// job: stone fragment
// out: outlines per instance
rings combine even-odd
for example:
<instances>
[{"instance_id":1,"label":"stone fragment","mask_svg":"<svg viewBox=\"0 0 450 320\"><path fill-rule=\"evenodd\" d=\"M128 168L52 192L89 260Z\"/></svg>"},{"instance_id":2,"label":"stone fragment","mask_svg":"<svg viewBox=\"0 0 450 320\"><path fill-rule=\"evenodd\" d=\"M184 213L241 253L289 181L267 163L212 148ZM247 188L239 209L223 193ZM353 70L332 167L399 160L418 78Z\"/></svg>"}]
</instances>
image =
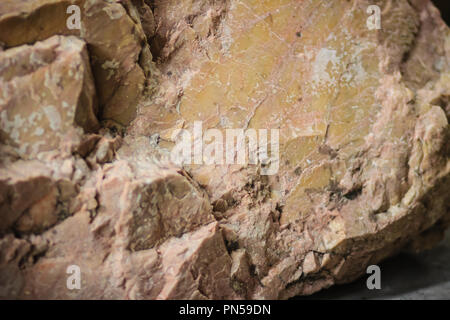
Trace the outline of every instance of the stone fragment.
<instances>
[{"instance_id":1,"label":"stone fragment","mask_svg":"<svg viewBox=\"0 0 450 320\"><path fill-rule=\"evenodd\" d=\"M31 206L26 213L21 216L17 222L16 228L20 233L38 232L42 231L54 225L58 220L58 216L56 210L57 201L58 195L58 191L55 185L51 190L50 193L45 196L36 203Z\"/></svg>"},{"instance_id":2,"label":"stone fragment","mask_svg":"<svg viewBox=\"0 0 450 320\"><path fill-rule=\"evenodd\" d=\"M11 235L8 235L0 239L0 298L5 299L9 297L17 296L23 289L25 281L19 267L20 267L20 261L26 256L30 249L30 245L27 241L15 238Z\"/></svg>"},{"instance_id":3,"label":"stone fragment","mask_svg":"<svg viewBox=\"0 0 450 320\"><path fill-rule=\"evenodd\" d=\"M311 252L306 255L304 260L303 262L302 269L304 274L307 275L314 272L318 271L320 266L319 265L316 256L314 252Z\"/></svg>"},{"instance_id":4,"label":"stone fragment","mask_svg":"<svg viewBox=\"0 0 450 320\"><path fill-rule=\"evenodd\" d=\"M85 43L74 37L61 37L55 36L43 42L39 42L32 46L22 46L4 51L0 55L0 119L3 142L15 147L19 155L24 158L32 158L42 151L48 151L59 148L67 144L77 144L78 126L88 132L98 130L98 122L96 117L97 107L95 88Z\"/></svg>"},{"instance_id":5,"label":"stone fragment","mask_svg":"<svg viewBox=\"0 0 450 320\"><path fill-rule=\"evenodd\" d=\"M52 179L50 178L51 172L48 168L38 162L16 162L11 166L0 170L1 208L0 233L4 234L5 231L10 229L23 213L34 206L39 206L39 202L50 195L54 186ZM44 220L48 216L54 213L47 211L44 215Z\"/></svg>"},{"instance_id":6,"label":"stone fragment","mask_svg":"<svg viewBox=\"0 0 450 320\"><path fill-rule=\"evenodd\" d=\"M230 284L229 277L231 265L231 259L227 252L217 224L213 224L200 228L195 232L183 237L166 242L161 248L163 253L162 258L162 269L166 284L158 295L157 299L180 299L187 297L190 299L217 299L236 298L239 296L231 289ZM172 272L180 276L173 277Z\"/></svg>"},{"instance_id":7,"label":"stone fragment","mask_svg":"<svg viewBox=\"0 0 450 320\"><path fill-rule=\"evenodd\" d=\"M225 137L225 129L280 129L280 168L274 176L260 177L257 165L185 165L195 180L204 185L214 206L214 213L223 229L226 241L244 249L253 265L256 277L272 289L253 288L253 297L275 298L288 297L300 293L309 294L331 284L350 281L362 274L365 265L376 263L393 254L435 223L447 225L449 210L442 202L448 202L448 193L443 191L448 182L450 152L443 142L448 140L448 77L450 69L448 43L449 30L429 0L417 1L380 1L383 26L381 30L371 30L366 26L368 1L332 2L312 1L295 2L283 1L228 1L221 5L206 5L204 1L170 2L156 0L154 13L160 25L153 43L159 51L160 67L167 75L161 79L159 93L142 108L128 131L134 135L161 135L160 148L170 150L175 142L173 133L181 127L193 131L195 121L202 121L203 130L219 129ZM208 17L218 16L219 23L202 38L202 27L208 29ZM306 264L303 280L295 281L299 260ZM427 200L432 189L443 193L430 204ZM432 51L426 39L433 39ZM418 63L423 57L428 63ZM316 283L310 286L310 276ZM231 197L230 204L224 197Z\"/></svg>"},{"instance_id":8,"label":"stone fragment","mask_svg":"<svg viewBox=\"0 0 450 320\"><path fill-rule=\"evenodd\" d=\"M139 10L143 13L142 19L145 23L145 28L150 32L152 28L152 15L148 7L137 1L138 8L129 0L124 1L78 0L37 0L27 1L5 0L0 5L0 41L7 48L25 44L29 44L46 39L56 34L65 35L74 35L83 39L88 45L100 107L100 118L104 120L111 120L120 125L126 125L134 117L136 108L143 93L146 82L146 77L149 77L152 70L152 57L146 42L146 37L140 21ZM67 25L68 20L71 15L66 13L71 4L80 7L81 29L69 29Z\"/></svg>"},{"instance_id":9,"label":"stone fragment","mask_svg":"<svg viewBox=\"0 0 450 320\"><path fill-rule=\"evenodd\" d=\"M137 154L127 152L125 146L121 154L121 160L105 167L103 180L99 188L99 197L100 207L94 223L103 225L110 219L113 214L121 214L123 222L127 220L128 248L133 251L149 249L171 237L178 237L185 233L192 231L203 225L213 222L214 218L211 212L211 206L205 192L185 173L176 168L152 162L148 157L145 162L141 157L145 157L145 145L141 145L142 151L138 150Z\"/></svg>"},{"instance_id":10,"label":"stone fragment","mask_svg":"<svg viewBox=\"0 0 450 320\"><path fill-rule=\"evenodd\" d=\"M109 135L104 135L106 136L101 137L97 143L91 155L88 159L92 159L93 162L101 164L108 162L114 161L116 151L119 149L122 143L122 140L120 136L113 137Z\"/></svg>"},{"instance_id":11,"label":"stone fragment","mask_svg":"<svg viewBox=\"0 0 450 320\"><path fill-rule=\"evenodd\" d=\"M136 0L133 2L136 7L136 8L139 13L139 18L141 22L143 30L148 40L149 40L155 35L156 29L156 22L152 11L150 7L150 2L142 0Z\"/></svg>"}]
</instances>

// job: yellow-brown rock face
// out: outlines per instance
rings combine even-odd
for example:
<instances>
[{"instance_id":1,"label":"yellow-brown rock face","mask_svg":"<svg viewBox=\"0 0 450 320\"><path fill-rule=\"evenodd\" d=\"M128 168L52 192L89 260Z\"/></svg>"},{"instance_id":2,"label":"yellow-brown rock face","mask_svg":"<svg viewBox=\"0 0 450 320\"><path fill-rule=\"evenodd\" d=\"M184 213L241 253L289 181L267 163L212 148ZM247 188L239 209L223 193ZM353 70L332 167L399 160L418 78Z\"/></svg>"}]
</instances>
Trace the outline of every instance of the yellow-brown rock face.
<instances>
[{"instance_id":1,"label":"yellow-brown rock face","mask_svg":"<svg viewBox=\"0 0 450 320\"><path fill-rule=\"evenodd\" d=\"M449 146L450 32L430 0L377 1L381 21L378 29L371 1L204 0L106 1L35 0L0 3L0 106L1 121L0 214L5 217L0 224L0 269L11 276L0 278L0 297L155 299L283 299L302 294L310 294L334 284L352 281L365 272L367 266L377 263L403 249L419 250L433 246L450 224L450 151ZM61 117L61 131L44 118L46 140L35 134L35 122L19 121L33 111L45 114L46 106L55 105L60 113L69 97L71 110L81 117ZM236 141L229 142L230 129L238 129L259 146L243 145L244 162L226 152ZM67 29L65 10L70 3L82 7L82 27L78 33ZM66 267L77 264L86 277L80 290L66 289ZM85 129L58 151L60 133L75 127ZM54 54L42 63L33 58L45 49ZM173 157L185 136L183 153L184 163ZM58 84L72 75L78 90ZM20 88L27 94L13 93L10 100L4 100L9 87ZM78 77L64 71L79 61ZM93 81L87 76L89 52ZM42 96L49 80L54 89ZM106 128L95 130L96 117ZM216 149L209 148L212 141L221 142ZM27 172L38 165L39 175ZM1 61L13 61L5 69ZM46 163L43 168L32 160Z\"/></svg>"}]
</instances>

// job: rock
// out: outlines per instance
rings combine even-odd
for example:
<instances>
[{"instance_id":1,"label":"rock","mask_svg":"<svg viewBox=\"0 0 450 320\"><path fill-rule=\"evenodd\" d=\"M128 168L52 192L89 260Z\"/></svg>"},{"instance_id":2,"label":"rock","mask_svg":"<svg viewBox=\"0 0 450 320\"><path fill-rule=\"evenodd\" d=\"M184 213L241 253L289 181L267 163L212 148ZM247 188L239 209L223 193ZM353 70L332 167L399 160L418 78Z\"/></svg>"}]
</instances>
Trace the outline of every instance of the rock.
<instances>
[{"instance_id":1,"label":"rock","mask_svg":"<svg viewBox=\"0 0 450 320\"><path fill-rule=\"evenodd\" d=\"M449 127L450 65L449 30L429 0L380 1L382 28L376 31L367 27L369 1L208 1L204 0L170 1L10 1L0 3L0 26L1 56L22 57L72 39L72 44L37 69L30 59L20 60L22 68L9 68L15 86L34 87L33 95L44 91L38 74L66 55L81 56L73 44L87 45L100 104L99 117L103 126L120 123L119 128L103 128L90 133L83 123L92 119L85 116L77 123L87 134L71 134L57 141L58 131L47 129L48 138L23 139L33 151L30 155L12 142L25 127L14 121L0 135L0 298L117 299L285 299L298 295L307 295L336 284L351 282L365 273L367 267L405 250L419 251L436 245L450 224L450 168ZM197 129L228 139L226 129L240 129L251 138L255 131L259 149L246 148L245 161L262 154L267 147L269 162L207 162L221 153L207 154L203 148L208 140L195 135ZM71 2L82 6L82 30L79 34L66 30L64 15L50 19ZM174 163L173 153L179 146L180 130L192 135L185 142L192 154L190 163ZM79 290L67 288L68 266L81 270ZM58 101L82 94L62 91ZM17 101L6 110L21 111ZM24 33L26 25L43 26ZM265 141L261 129L270 131ZM143 95L144 86L154 94ZM57 32L66 35L46 39ZM68 37L73 33L84 40ZM26 110L38 106L30 103Z\"/></svg>"},{"instance_id":2,"label":"rock","mask_svg":"<svg viewBox=\"0 0 450 320\"><path fill-rule=\"evenodd\" d=\"M22 46L4 51L0 55L0 119L3 142L14 146L19 155L24 158L32 158L42 151L48 151L60 148L65 144L77 144L78 126L88 132L97 130L99 126L96 116L98 110L94 85L85 43L74 37L61 37L55 36L43 42L39 42L32 46Z\"/></svg>"},{"instance_id":3,"label":"rock","mask_svg":"<svg viewBox=\"0 0 450 320\"><path fill-rule=\"evenodd\" d=\"M121 213L121 220L127 221L128 249L134 251L150 249L172 237L178 237L188 232L194 231L201 226L215 221L211 211L211 206L205 192L185 173L176 168L146 161L142 161L142 153L135 154L131 153L126 156L127 151L122 151L121 160L104 167L104 177L98 191L100 206L94 225L103 225L115 214Z\"/></svg>"},{"instance_id":4,"label":"rock","mask_svg":"<svg viewBox=\"0 0 450 320\"><path fill-rule=\"evenodd\" d=\"M229 277L231 265L231 259L227 252L217 224L214 223L201 228L194 232L179 239L174 239L165 243L161 248L162 252L162 273L164 286L156 298L159 299L180 299L184 298L195 299L215 299L236 298L238 297L230 286ZM182 277L172 277L171 272L185 275Z\"/></svg>"},{"instance_id":5,"label":"rock","mask_svg":"<svg viewBox=\"0 0 450 320\"><path fill-rule=\"evenodd\" d=\"M314 252L309 252L305 257L302 267L303 272L305 275L313 273L319 270L319 266L316 255Z\"/></svg>"},{"instance_id":6,"label":"rock","mask_svg":"<svg viewBox=\"0 0 450 320\"><path fill-rule=\"evenodd\" d=\"M41 233L54 225L60 220L64 219L68 214L70 206L78 192L77 186L64 171L64 164L58 161L54 161L51 165L46 165L39 161L35 160L31 160L27 161L19 160L0 168L0 188L2 195L0 199L0 216L2 217L0 225L0 235L13 231L25 234L34 233ZM59 169L52 168L52 166L59 166Z\"/></svg>"},{"instance_id":7,"label":"rock","mask_svg":"<svg viewBox=\"0 0 450 320\"><path fill-rule=\"evenodd\" d=\"M10 229L20 216L28 209L39 203L43 199L50 195L54 186L52 179L50 178L51 172L47 167L37 162L23 162L19 161L8 167L8 170L1 169L0 187L2 191L1 206L1 218L0 232L3 234L6 230Z\"/></svg>"},{"instance_id":8,"label":"rock","mask_svg":"<svg viewBox=\"0 0 450 320\"><path fill-rule=\"evenodd\" d=\"M24 286L24 281L23 276L19 268L20 262L30 250L31 245L27 241L14 238L12 235L8 235L0 239L0 297L3 298L17 296Z\"/></svg>"},{"instance_id":9,"label":"rock","mask_svg":"<svg viewBox=\"0 0 450 320\"><path fill-rule=\"evenodd\" d=\"M107 134L103 136L100 136L98 141L91 155L92 155L92 162L100 163L100 164L113 161L117 150L121 147L122 141L120 136L113 137Z\"/></svg>"},{"instance_id":10,"label":"rock","mask_svg":"<svg viewBox=\"0 0 450 320\"><path fill-rule=\"evenodd\" d=\"M30 43L46 39L55 34L64 35L74 35L83 39L88 45L100 107L100 119L105 120L111 120L120 125L126 125L133 119L139 100L144 92L146 77L150 77L153 68L152 57L146 42L146 37L140 21L139 10L143 14L142 18L145 23L145 28L150 32L152 28L152 15L146 5L142 4L137 8L130 0L122 1L116 0L107 2L99 0L39 0L27 1L5 0L0 5L0 41L7 48ZM66 12L70 5L77 5L80 9L80 29L68 29L67 22L71 15Z\"/></svg>"},{"instance_id":11,"label":"rock","mask_svg":"<svg viewBox=\"0 0 450 320\"><path fill-rule=\"evenodd\" d=\"M26 233L33 231L38 232L46 229L57 223L58 217L56 210L58 191L57 187L54 186L50 192L36 203L31 206L26 213L23 214L17 222L16 228L19 232Z\"/></svg>"},{"instance_id":12,"label":"rock","mask_svg":"<svg viewBox=\"0 0 450 320\"><path fill-rule=\"evenodd\" d=\"M137 0L139 1L134 1L134 3L139 13L139 18L141 22L143 30L148 40L149 40L155 35L156 29L156 22L152 11L149 5L143 0Z\"/></svg>"},{"instance_id":13,"label":"rock","mask_svg":"<svg viewBox=\"0 0 450 320\"><path fill-rule=\"evenodd\" d=\"M227 242L244 249L252 262L257 279L270 283L271 290L255 288L251 297L284 298L300 293L309 294L331 284L350 281L364 273L364 265L376 263L398 251L429 226L447 221L448 208L436 199L431 207L427 200L431 189L440 190L443 203L449 200L443 188L448 184L449 152L442 142L448 140L447 100L449 67L448 30L430 1L381 2L382 13L382 30L369 30L366 25L368 1L343 3L335 1L326 6L317 1L281 4L274 2L246 3L230 1L222 5L207 5L202 1L190 1L185 10L181 4L156 1L154 13L161 24L155 37L165 38L161 52L161 68L171 74L161 80L159 97L144 105L128 131L134 135L161 135L161 146L170 148L175 130L181 127L193 131L195 121L202 121L203 130L218 129L224 133L227 128L260 129L280 129L280 168L275 176L261 177L254 166L187 165L188 171L209 193ZM221 22L203 38L194 21L205 27L217 16ZM301 281L294 280L301 260L305 269ZM432 51L425 39L433 39ZM309 285L309 276L316 282L314 286ZM426 64L417 63L425 56Z\"/></svg>"}]
</instances>

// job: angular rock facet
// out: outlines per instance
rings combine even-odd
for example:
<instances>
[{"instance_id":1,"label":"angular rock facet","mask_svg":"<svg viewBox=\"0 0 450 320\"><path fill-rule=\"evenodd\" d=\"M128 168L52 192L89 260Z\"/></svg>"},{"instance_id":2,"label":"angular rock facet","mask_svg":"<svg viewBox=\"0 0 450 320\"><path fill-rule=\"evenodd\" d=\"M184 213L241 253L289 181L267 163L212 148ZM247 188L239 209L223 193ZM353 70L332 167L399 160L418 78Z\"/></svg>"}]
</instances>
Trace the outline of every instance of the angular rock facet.
<instances>
[{"instance_id":1,"label":"angular rock facet","mask_svg":"<svg viewBox=\"0 0 450 320\"><path fill-rule=\"evenodd\" d=\"M130 1L72 0L37 0L27 1L5 0L0 5L0 42L7 48L43 40L57 34L62 35L75 35L85 40L89 48L101 111L102 119L111 120L120 125L127 125L134 117L137 105L143 93L146 81L152 71L152 57L146 42L146 37L140 21L139 10L143 13L143 19L146 23L146 29L152 29L151 22L151 15L143 4L136 0L137 7ZM80 29L68 29L68 21L71 16L67 11L69 6L77 5L80 10Z\"/></svg>"},{"instance_id":2,"label":"angular rock facet","mask_svg":"<svg viewBox=\"0 0 450 320\"><path fill-rule=\"evenodd\" d=\"M4 51L0 55L0 110L1 134L4 138L3 142L14 146L20 156L26 158L35 157L40 151L48 151L59 148L66 141L77 135L77 126L88 132L98 130L99 125L96 116L98 109L95 88L85 43L74 37L57 37L57 36L31 46L22 46Z\"/></svg>"}]
</instances>

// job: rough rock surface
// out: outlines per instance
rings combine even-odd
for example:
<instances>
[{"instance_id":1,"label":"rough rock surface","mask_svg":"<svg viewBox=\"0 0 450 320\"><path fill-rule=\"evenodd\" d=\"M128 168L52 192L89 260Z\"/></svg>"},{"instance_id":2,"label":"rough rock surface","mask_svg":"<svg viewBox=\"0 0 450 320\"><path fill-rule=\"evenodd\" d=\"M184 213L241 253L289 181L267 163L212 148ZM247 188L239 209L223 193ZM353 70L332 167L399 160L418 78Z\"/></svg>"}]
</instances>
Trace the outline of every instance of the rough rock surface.
<instances>
[{"instance_id":1,"label":"rough rock surface","mask_svg":"<svg viewBox=\"0 0 450 320\"><path fill-rule=\"evenodd\" d=\"M419 250L434 246L450 223L450 152L448 119L450 114L450 32L429 0L380 1L382 29L373 31L366 26L368 1L202 0L107 1L93 0L5 0L0 3L0 298L171 299L280 299L309 294L338 283L350 282L365 273L366 268L404 249ZM278 172L270 176L261 175L261 165L175 165L168 156L175 143L174 132L181 128L192 130L195 121L202 121L203 129L280 129ZM72 4L81 6L81 30L66 29L67 7ZM73 264L81 268L81 289L68 289L66 269Z\"/></svg>"},{"instance_id":2,"label":"rough rock surface","mask_svg":"<svg viewBox=\"0 0 450 320\"><path fill-rule=\"evenodd\" d=\"M127 125L134 117L138 103L142 97L146 84L146 79L152 79L151 74L153 70L152 58L143 29L151 32L153 15L150 9L143 1L119 0L110 1L94 0L5 0L0 3L0 41L3 47L8 48L24 44L30 44L40 40L44 40L54 35L75 35L86 41L90 53L99 102L101 107L101 118L105 121L112 121L114 125ZM66 24L71 15L67 13L67 8L71 5L77 5L80 9L81 15L80 29L69 29ZM141 25L140 11L143 23Z\"/></svg>"},{"instance_id":3,"label":"rough rock surface","mask_svg":"<svg viewBox=\"0 0 450 320\"><path fill-rule=\"evenodd\" d=\"M74 37L65 38L56 36L42 42L38 42L33 46L22 46L2 52L0 56L0 84L2 88L0 95L0 134L4 143L13 146L19 155L24 158L36 157L40 151L49 151L73 140L78 133L74 126L79 126L87 132L92 132L100 129L96 115L98 110L94 84L85 43Z\"/></svg>"}]
</instances>

